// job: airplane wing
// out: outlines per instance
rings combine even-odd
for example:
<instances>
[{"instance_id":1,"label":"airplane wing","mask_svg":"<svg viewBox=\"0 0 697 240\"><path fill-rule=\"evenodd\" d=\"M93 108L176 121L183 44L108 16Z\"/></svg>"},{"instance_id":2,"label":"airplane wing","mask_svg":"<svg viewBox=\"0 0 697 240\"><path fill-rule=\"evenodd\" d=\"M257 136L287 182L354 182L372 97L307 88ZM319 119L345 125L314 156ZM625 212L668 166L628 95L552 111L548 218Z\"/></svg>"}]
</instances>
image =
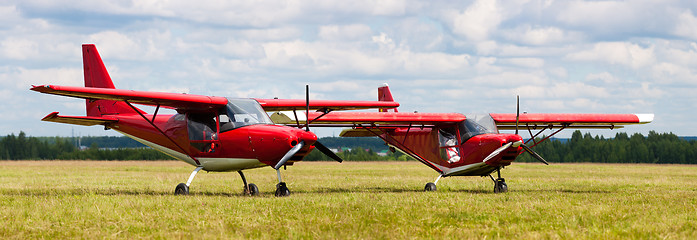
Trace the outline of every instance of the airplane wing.
<instances>
[{"instance_id":1,"label":"airplane wing","mask_svg":"<svg viewBox=\"0 0 697 240\"><path fill-rule=\"evenodd\" d=\"M80 87L67 86L43 85L31 87L31 90L43 93L89 99L111 100L118 101L127 101L131 103L150 105L160 105L185 110L189 109L196 110L212 109L221 107L227 104L228 100L223 97L215 97L199 95L172 93L139 91L104 88Z\"/></svg>"},{"instance_id":2,"label":"airplane wing","mask_svg":"<svg viewBox=\"0 0 697 240\"><path fill-rule=\"evenodd\" d=\"M98 117L76 116L62 116L58 115L58 112L54 112L41 119L44 121L54 122L71 124L87 126L102 125L106 125L110 123L114 123L118 120L114 118L104 117Z\"/></svg>"},{"instance_id":3,"label":"airplane wing","mask_svg":"<svg viewBox=\"0 0 697 240\"><path fill-rule=\"evenodd\" d=\"M273 114L272 120L276 123L281 124L289 124L304 123L309 118L312 126L318 126L329 125L333 126L344 125L371 124L390 125L396 125L413 124L414 126L443 124L460 122L466 119L463 114L455 113L419 113L397 112L332 112L325 115L320 112L310 112L309 116L305 116L305 112L297 112L298 120L296 121L293 114L288 115L287 112L279 112Z\"/></svg>"},{"instance_id":4,"label":"airplane wing","mask_svg":"<svg viewBox=\"0 0 697 240\"><path fill-rule=\"evenodd\" d=\"M335 111L350 110L385 108L394 108L399 106L399 103L390 101L354 101L332 100L310 100L309 105L309 110ZM261 99L255 98L255 100L259 102L264 110L269 112L282 111L302 110L306 110L306 100L302 99Z\"/></svg>"},{"instance_id":5,"label":"airplane wing","mask_svg":"<svg viewBox=\"0 0 697 240\"><path fill-rule=\"evenodd\" d=\"M625 125L650 123L654 119L654 114L588 114L566 113L522 113L519 118L519 127L553 127L558 128L562 127L571 128L621 128ZM499 130L511 130L515 129L516 121L516 114L512 113L492 113L490 115L495 121Z\"/></svg>"},{"instance_id":6,"label":"airplane wing","mask_svg":"<svg viewBox=\"0 0 697 240\"><path fill-rule=\"evenodd\" d=\"M31 87L31 90L43 93L87 99L95 99L121 101L127 101L132 103L157 106L156 105L165 106L182 110L198 110L213 109L221 107L227 104L228 100L224 97L207 96L190 94L140 91L104 88L102 88L48 85ZM391 108L398 107L400 103L394 102L368 101L348 101L326 100L310 100L310 110L321 110L325 111L348 110L380 108ZM277 111L300 110L306 109L306 101L301 99L256 99L265 111Z\"/></svg>"},{"instance_id":7,"label":"airplane wing","mask_svg":"<svg viewBox=\"0 0 697 240\"><path fill-rule=\"evenodd\" d=\"M344 129L340 135L343 137L373 137L375 129L388 130L403 127L432 127L438 125L457 123L466 119L463 114L455 113L419 113L397 112L332 112L324 115L320 112L310 112L309 116L305 116L305 112L287 113L289 112L278 112L271 115L271 119L278 124L294 125L295 124L304 124L309 117L311 126L316 127L350 127L350 129Z\"/></svg>"}]
</instances>

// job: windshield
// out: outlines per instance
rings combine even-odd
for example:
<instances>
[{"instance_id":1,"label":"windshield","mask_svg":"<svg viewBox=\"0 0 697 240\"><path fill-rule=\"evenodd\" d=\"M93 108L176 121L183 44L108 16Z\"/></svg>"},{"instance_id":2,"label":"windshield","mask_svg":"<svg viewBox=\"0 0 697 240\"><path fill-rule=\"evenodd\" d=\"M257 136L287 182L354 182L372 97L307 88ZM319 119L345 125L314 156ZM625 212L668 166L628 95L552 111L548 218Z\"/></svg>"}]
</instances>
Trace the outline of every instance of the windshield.
<instances>
[{"instance_id":1,"label":"windshield","mask_svg":"<svg viewBox=\"0 0 697 240\"><path fill-rule=\"evenodd\" d=\"M498 133L498 131L495 122L492 117L488 114L466 114L466 120L459 124L459 128L462 142L466 141L470 138L477 135L489 133Z\"/></svg>"},{"instance_id":2,"label":"windshield","mask_svg":"<svg viewBox=\"0 0 697 240\"><path fill-rule=\"evenodd\" d=\"M236 99L228 98L228 103L225 108L225 112L221 112L220 117L220 124L221 128L220 131L222 132L245 126L257 124L273 124L273 123L257 101L253 99Z\"/></svg>"}]
</instances>

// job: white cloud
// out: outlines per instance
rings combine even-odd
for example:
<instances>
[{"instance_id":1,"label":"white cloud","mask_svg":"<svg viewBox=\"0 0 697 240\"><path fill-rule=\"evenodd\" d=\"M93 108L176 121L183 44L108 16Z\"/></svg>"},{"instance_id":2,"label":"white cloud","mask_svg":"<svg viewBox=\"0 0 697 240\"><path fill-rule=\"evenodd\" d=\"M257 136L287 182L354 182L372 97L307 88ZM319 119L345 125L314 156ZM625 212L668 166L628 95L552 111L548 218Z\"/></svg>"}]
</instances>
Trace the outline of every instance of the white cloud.
<instances>
[{"instance_id":1,"label":"white cloud","mask_svg":"<svg viewBox=\"0 0 697 240\"><path fill-rule=\"evenodd\" d=\"M490 33L494 31L504 19L504 17L499 6L498 1L482 0L477 0L472 5L462 12L456 14L452 20L453 32L474 41L481 41L488 40Z\"/></svg>"},{"instance_id":2,"label":"white cloud","mask_svg":"<svg viewBox=\"0 0 697 240\"><path fill-rule=\"evenodd\" d=\"M582 33L566 31L557 27L535 27L528 25L523 25L513 29L504 31L503 34L509 41L521 43L527 45L545 46L546 45L554 45L566 43L573 43L580 42L585 38Z\"/></svg>"},{"instance_id":3,"label":"white cloud","mask_svg":"<svg viewBox=\"0 0 697 240\"><path fill-rule=\"evenodd\" d=\"M87 37L88 41L97 45L101 56L118 59L131 60L157 60L165 58L168 52L156 43L167 42L171 39L170 32L161 32L153 30L139 32L133 32L126 34L115 31L104 31L93 34Z\"/></svg>"},{"instance_id":4,"label":"white cloud","mask_svg":"<svg viewBox=\"0 0 697 240\"><path fill-rule=\"evenodd\" d=\"M583 50L569 54L565 57L570 60L579 61L593 61L604 62L612 64L618 64L627 66L636 69L644 67L654 63L656 61L654 51L654 47L650 46L645 48L633 43L625 42L601 42L593 45L593 48L589 50Z\"/></svg>"},{"instance_id":5,"label":"white cloud","mask_svg":"<svg viewBox=\"0 0 697 240\"><path fill-rule=\"evenodd\" d=\"M597 80L602 82L606 84L616 84L621 82L621 79L618 78L612 75L611 73L607 72L600 72L602 73L592 74L588 74L585 79L587 81L595 81Z\"/></svg>"},{"instance_id":6,"label":"white cloud","mask_svg":"<svg viewBox=\"0 0 697 240\"><path fill-rule=\"evenodd\" d=\"M320 39L332 41L347 41L366 40L371 38L372 32L371 28L369 26L361 24L354 24L350 25L334 25L320 26L318 36L319 34Z\"/></svg>"},{"instance_id":7,"label":"white cloud","mask_svg":"<svg viewBox=\"0 0 697 240\"><path fill-rule=\"evenodd\" d=\"M35 56L38 55L38 43L24 39L12 38L3 40L0 44L0 48L2 49L2 54L6 57L12 59L24 60L31 56Z\"/></svg>"},{"instance_id":8,"label":"white cloud","mask_svg":"<svg viewBox=\"0 0 697 240\"><path fill-rule=\"evenodd\" d=\"M689 38L692 40L697 40L697 19L694 15L690 9L682 11L678 16L678 21L675 25L673 32L675 35Z\"/></svg>"},{"instance_id":9,"label":"white cloud","mask_svg":"<svg viewBox=\"0 0 697 240\"><path fill-rule=\"evenodd\" d=\"M545 60L541 58L535 58L529 57L527 58L509 58L501 60L501 62L528 68L540 68L544 67L545 63Z\"/></svg>"}]
</instances>

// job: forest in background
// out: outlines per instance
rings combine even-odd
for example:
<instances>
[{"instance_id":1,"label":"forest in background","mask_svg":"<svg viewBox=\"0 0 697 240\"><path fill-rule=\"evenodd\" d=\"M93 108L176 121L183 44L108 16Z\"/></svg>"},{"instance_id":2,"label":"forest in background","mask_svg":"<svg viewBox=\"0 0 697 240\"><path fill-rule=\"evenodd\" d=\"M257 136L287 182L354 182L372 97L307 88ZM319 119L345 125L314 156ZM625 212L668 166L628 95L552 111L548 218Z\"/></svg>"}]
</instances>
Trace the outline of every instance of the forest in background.
<instances>
[{"instance_id":1,"label":"forest in background","mask_svg":"<svg viewBox=\"0 0 697 240\"><path fill-rule=\"evenodd\" d=\"M682 138L672 133L657 133L653 131L646 136L638 133L630 135L621 132L616 134L614 138L605 138L601 136L593 136L589 133L584 134L580 131L575 131L570 139L552 139L535 146L534 150L550 162L589 162L612 163L662 163L697 164L697 142L692 138ZM126 137L83 137L79 138L67 137L31 137L20 131L19 135L11 134L0 138L0 159L7 160L170 160L173 158ZM388 148L380 138L356 138L324 137L319 140L329 148L341 149L338 155L347 161L387 161L392 160L401 161L414 160L399 152L393 153L387 151ZM318 151L314 151L304 159L308 161L333 161ZM517 161L530 162L536 162L529 154L523 154Z\"/></svg>"}]
</instances>

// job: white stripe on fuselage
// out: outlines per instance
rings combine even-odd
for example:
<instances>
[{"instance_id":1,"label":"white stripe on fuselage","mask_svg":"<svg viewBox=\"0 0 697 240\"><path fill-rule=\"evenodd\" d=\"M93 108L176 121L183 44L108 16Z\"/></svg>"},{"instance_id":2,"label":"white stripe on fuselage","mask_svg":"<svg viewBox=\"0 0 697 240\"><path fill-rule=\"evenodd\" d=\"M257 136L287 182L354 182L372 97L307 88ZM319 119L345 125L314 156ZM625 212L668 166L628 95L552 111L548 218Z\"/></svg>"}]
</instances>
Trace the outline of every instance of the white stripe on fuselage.
<instances>
[{"instance_id":1,"label":"white stripe on fuselage","mask_svg":"<svg viewBox=\"0 0 697 240\"><path fill-rule=\"evenodd\" d=\"M260 162L256 159L238 158L212 158L200 157L202 158L197 158L203 167L203 170L210 171L235 171L266 166L268 166ZM157 144L134 136L114 129L116 131L143 144L174 158L182 161L194 166L197 166L196 162L189 156Z\"/></svg>"}]
</instances>

